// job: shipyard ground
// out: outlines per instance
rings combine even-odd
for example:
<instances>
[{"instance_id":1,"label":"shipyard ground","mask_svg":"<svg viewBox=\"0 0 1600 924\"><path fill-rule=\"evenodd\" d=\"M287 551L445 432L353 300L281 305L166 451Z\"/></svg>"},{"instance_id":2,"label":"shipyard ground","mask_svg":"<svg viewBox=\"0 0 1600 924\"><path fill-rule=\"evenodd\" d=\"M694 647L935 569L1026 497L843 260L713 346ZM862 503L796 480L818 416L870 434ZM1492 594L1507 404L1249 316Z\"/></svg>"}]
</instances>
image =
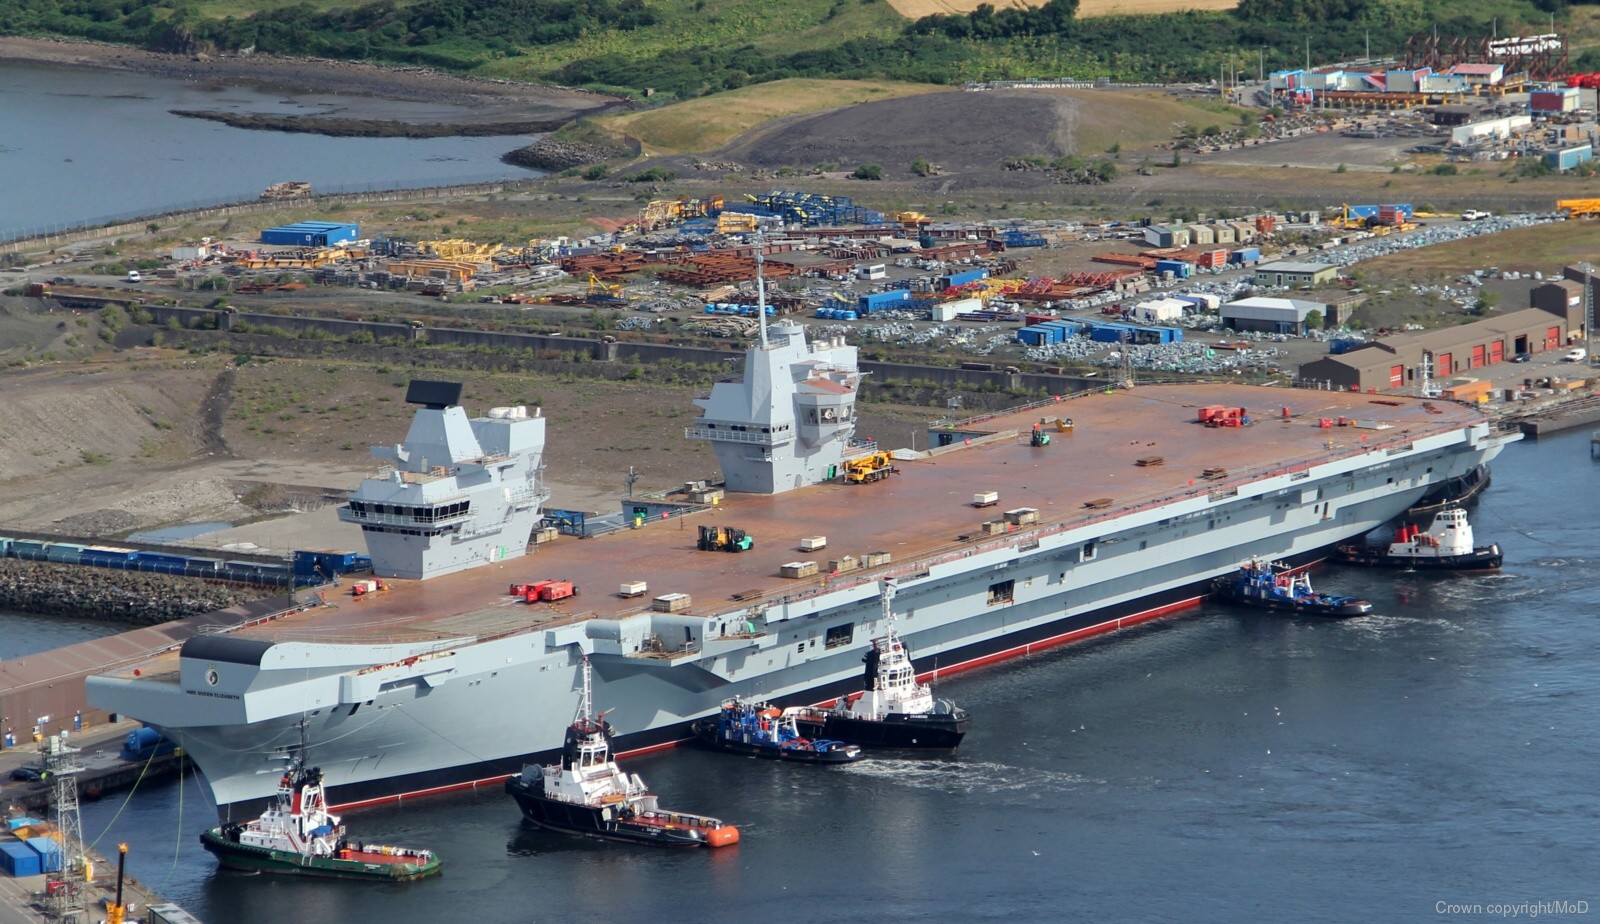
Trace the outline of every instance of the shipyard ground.
<instances>
[{"instance_id":1,"label":"shipyard ground","mask_svg":"<svg viewBox=\"0 0 1600 924\"><path fill-rule=\"evenodd\" d=\"M43 904L46 876L16 877L0 876L0 924L41 924L50 920ZM0 801L9 812L13 807L34 818L48 819L43 809L28 807L37 801L33 796L49 787L12 782L8 776L14 768L38 765L38 756L32 743L0 751ZM86 897L87 921L103 921L105 903L115 899L116 844L101 844L89 852L95 878ZM133 722L83 729L72 743L91 755L108 751L114 756ZM127 876L124 881L124 901L137 907L127 920L143 919L142 909L165 901L139 880ZM131 844L130 851L143 851L146 845ZM124 793L107 798L124 798ZM91 839L96 832L84 832Z\"/></svg>"}]
</instances>

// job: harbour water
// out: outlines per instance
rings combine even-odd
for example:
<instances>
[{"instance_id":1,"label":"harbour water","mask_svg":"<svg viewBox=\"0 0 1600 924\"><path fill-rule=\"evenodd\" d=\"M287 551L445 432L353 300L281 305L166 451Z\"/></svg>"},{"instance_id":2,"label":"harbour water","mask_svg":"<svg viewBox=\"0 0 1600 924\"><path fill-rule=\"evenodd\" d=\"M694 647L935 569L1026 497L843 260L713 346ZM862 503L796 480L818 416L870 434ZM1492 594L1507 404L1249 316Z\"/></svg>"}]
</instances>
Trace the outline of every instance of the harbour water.
<instances>
[{"instance_id":1,"label":"harbour water","mask_svg":"<svg viewBox=\"0 0 1600 924\"><path fill-rule=\"evenodd\" d=\"M270 183L301 179L324 191L426 186L538 175L500 162L499 155L532 141L524 136L420 139L322 137L318 135L248 130L171 114L172 109L323 115L339 113L350 102L335 95L273 92L246 86L191 82L143 75L24 64L0 64L6 127L0 147L0 240L23 232L70 227L89 221L121 220L154 213L253 199ZM435 116L448 106L386 101L382 117Z\"/></svg>"},{"instance_id":2,"label":"harbour water","mask_svg":"<svg viewBox=\"0 0 1600 924\"><path fill-rule=\"evenodd\" d=\"M742 827L743 842L728 850L676 852L588 841L522 827L515 805L498 787L348 813L346 822L358 838L435 848L446 861L442 879L395 887L220 873L196 837L216 816L193 779L84 805L84 832L101 847L129 841L132 873L208 921L332 923L359 920L436 922L465 914L479 921L862 921L1125 921L1440 920L1456 905L1572 901L1600 910L1592 850L1600 816L1593 783L1600 760L1600 625L1595 590L1599 465L1590 461L1582 432L1509 447L1495 464L1495 481L1471 512L1479 539L1500 541L1507 561L1501 574L1437 576L1324 567L1314 575L1318 588L1371 599L1375 614L1343 622L1287 617L1209 605L1154 626L941 680L938 691L974 714L974 729L956 755L924 759L876 758L838 769L781 764L681 749L628 761L672 807L718 815ZM508 702L505 709L573 706Z\"/></svg>"}]
</instances>

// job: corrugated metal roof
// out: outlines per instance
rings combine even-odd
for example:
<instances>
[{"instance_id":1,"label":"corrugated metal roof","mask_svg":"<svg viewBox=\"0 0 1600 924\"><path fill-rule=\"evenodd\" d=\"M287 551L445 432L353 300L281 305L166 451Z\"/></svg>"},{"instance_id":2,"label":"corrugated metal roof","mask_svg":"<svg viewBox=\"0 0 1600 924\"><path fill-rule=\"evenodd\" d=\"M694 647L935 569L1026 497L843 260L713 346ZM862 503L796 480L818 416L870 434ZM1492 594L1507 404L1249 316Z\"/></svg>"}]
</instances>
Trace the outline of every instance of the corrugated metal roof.
<instances>
[{"instance_id":1,"label":"corrugated metal roof","mask_svg":"<svg viewBox=\"0 0 1600 924\"><path fill-rule=\"evenodd\" d=\"M1336 269L1335 265L1305 262L1278 262L1257 266L1257 273L1267 272L1290 273L1317 273L1331 269Z\"/></svg>"}]
</instances>

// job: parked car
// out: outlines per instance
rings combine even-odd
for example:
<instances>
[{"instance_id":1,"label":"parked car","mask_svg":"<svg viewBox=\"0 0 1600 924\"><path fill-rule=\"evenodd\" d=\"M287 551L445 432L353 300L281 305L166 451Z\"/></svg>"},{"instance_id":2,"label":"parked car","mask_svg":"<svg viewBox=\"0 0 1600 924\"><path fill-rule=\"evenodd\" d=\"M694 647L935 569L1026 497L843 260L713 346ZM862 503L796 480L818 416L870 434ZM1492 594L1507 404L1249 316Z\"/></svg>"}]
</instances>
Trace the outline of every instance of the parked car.
<instances>
[{"instance_id":1,"label":"parked car","mask_svg":"<svg viewBox=\"0 0 1600 924\"><path fill-rule=\"evenodd\" d=\"M1511 362L1516 363L1525 363L1531 361L1531 353L1525 351L1523 352L1518 352L1512 357Z\"/></svg>"},{"instance_id":2,"label":"parked car","mask_svg":"<svg viewBox=\"0 0 1600 924\"><path fill-rule=\"evenodd\" d=\"M1562 358L1563 362L1577 363L1585 361L1588 355L1585 348L1574 348L1567 351Z\"/></svg>"},{"instance_id":3,"label":"parked car","mask_svg":"<svg viewBox=\"0 0 1600 924\"><path fill-rule=\"evenodd\" d=\"M142 276L140 272L135 270L127 272L127 281L133 283L137 283L142 281Z\"/></svg>"},{"instance_id":4,"label":"parked car","mask_svg":"<svg viewBox=\"0 0 1600 924\"><path fill-rule=\"evenodd\" d=\"M1461 221L1475 221L1490 218L1491 212L1470 209L1463 212L1461 215Z\"/></svg>"},{"instance_id":5,"label":"parked car","mask_svg":"<svg viewBox=\"0 0 1600 924\"><path fill-rule=\"evenodd\" d=\"M10 779L23 782L36 782L41 781L44 777L44 773L37 768L24 766L13 769L10 774Z\"/></svg>"}]
</instances>

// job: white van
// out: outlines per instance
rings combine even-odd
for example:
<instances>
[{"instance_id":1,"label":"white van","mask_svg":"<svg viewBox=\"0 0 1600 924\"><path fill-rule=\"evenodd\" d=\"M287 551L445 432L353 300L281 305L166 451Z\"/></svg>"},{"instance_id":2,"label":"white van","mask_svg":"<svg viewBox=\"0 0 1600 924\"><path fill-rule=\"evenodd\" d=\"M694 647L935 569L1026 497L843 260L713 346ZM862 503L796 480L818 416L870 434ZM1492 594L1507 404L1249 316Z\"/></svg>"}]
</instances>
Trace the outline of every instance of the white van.
<instances>
[{"instance_id":1,"label":"white van","mask_svg":"<svg viewBox=\"0 0 1600 924\"><path fill-rule=\"evenodd\" d=\"M134 270L127 272L127 281L133 283L142 282L141 272Z\"/></svg>"},{"instance_id":2,"label":"white van","mask_svg":"<svg viewBox=\"0 0 1600 924\"><path fill-rule=\"evenodd\" d=\"M1587 360L1587 352L1585 348L1574 348L1567 351L1562 358L1562 362L1578 363Z\"/></svg>"}]
</instances>

